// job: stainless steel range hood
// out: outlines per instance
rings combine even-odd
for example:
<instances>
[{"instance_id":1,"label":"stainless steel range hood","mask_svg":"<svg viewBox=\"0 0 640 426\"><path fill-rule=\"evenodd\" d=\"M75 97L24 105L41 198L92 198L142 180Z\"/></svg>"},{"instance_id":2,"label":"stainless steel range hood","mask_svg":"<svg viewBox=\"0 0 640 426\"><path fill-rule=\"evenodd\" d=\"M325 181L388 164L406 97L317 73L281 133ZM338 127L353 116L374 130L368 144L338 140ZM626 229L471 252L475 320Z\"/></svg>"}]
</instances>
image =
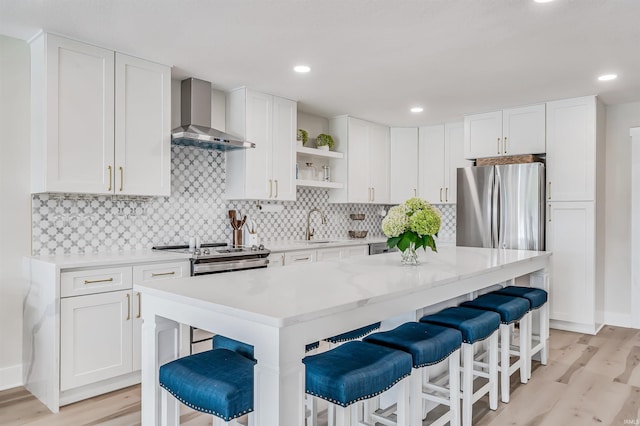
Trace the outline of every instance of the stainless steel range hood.
<instances>
[{"instance_id":1,"label":"stainless steel range hood","mask_svg":"<svg viewBox=\"0 0 640 426\"><path fill-rule=\"evenodd\" d=\"M255 148L255 144L216 129L211 128L211 86L209 82L192 78L181 81L181 126L172 130L172 144L176 145L187 146L210 150L231 150Z\"/></svg>"}]
</instances>

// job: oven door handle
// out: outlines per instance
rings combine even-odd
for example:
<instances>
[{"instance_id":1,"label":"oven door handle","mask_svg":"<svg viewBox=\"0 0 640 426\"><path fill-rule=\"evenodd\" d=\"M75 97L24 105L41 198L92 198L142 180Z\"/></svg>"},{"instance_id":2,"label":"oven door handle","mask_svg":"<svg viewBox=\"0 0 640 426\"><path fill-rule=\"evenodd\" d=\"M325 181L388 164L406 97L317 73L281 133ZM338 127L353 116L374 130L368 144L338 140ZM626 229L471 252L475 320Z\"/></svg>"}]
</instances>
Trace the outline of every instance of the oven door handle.
<instances>
[{"instance_id":1,"label":"oven door handle","mask_svg":"<svg viewBox=\"0 0 640 426\"><path fill-rule=\"evenodd\" d=\"M201 275L211 273L227 271L240 270L254 268L267 267L269 260L266 258L259 258L255 259L244 259L231 261L215 262L211 262L193 263L193 275Z\"/></svg>"}]
</instances>

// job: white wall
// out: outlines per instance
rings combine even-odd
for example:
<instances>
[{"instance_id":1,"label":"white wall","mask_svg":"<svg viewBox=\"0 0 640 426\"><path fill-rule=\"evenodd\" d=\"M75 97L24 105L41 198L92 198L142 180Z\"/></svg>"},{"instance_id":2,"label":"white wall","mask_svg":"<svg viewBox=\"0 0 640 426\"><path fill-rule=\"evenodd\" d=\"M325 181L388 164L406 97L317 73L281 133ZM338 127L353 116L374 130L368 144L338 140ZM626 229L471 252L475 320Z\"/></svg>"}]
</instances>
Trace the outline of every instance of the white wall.
<instances>
[{"instance_id":1,"label":"white wall","mask_svg":"<svg viewBox=\"0 0 640 426\"><path fill-rule=\"evenodd\" d=\"M24 41L0 36L0 389L14 387L22 383L22 309L24 282L22 275L22 257L30 254L30 213L29 174L30 54L28 46Z\"/></svg>"},{"instance_id":2,"label":"white wall","mask_svg":"<svg viewBox=\"0 0 640 426\"><path fill-rule=\"evenodd\" d=\"M630 217L631 209L631 145L629 133L629 128L640 126L640 102L608 106L606 110L607 126L606 137L606 205L605 250L605 323L613 325L631 326L631 221Z\"/></svg>"},{"instance_id":3,"label":"white wall","mask_svg":"<svg viewBox=\"0 0 640 426\"><path fill-rule=\"evenodd\" d=\"M298 119L298 128L306 130L309 134L309 139L314 141L319 134L323 133L328 134L329 132L329 120L326 118L306 113L299 111L297 121ZM309 146L313 146L313 142L312 144Z\"/></svg>"}]
</instances>

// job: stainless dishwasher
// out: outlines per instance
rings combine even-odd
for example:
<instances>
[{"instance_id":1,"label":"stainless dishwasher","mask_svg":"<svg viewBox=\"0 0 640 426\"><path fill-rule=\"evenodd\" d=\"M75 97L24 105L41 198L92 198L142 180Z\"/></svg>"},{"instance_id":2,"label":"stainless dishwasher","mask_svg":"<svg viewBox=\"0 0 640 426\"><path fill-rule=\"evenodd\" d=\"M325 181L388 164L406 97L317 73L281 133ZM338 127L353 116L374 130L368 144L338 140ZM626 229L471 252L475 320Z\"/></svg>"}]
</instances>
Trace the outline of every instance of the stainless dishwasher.
<instances>
[{"instance_id":1,"label":"stainless dishwasher","mask_svg":"<svg viewBox=\"0 0 640 426\"><path fill-rule=\"evenodd\" d=\"M370 243L369 246L369 255L374 255L398 251L397 247L391 248L388 247L386 242L382 242L378 243Z\"/></svg>"}]
</instances>

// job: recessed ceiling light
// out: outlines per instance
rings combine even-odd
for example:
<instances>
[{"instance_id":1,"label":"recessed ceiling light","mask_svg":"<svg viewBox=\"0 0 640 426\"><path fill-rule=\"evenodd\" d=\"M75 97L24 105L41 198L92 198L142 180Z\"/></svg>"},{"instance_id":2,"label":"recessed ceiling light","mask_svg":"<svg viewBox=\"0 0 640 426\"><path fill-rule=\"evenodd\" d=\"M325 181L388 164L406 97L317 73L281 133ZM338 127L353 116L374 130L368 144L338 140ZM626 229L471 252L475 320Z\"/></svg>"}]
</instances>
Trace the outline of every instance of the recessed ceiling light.
<instances>
[{"instance_id":1,"label":"recessed ceiling light","mask_svg":"<svg viewBox=\"0 0 640 426\"><path fill-rule=\"evenodd\" d=\"M414 113L418 113L423 112L423 108L421 107L414 107L409 110Z\"/></svg>"},{"instance_id":2,"label":"recessed ceiling light","mask_svg":"<svg viewBox=\"0 0 640 426\"><path fill-rule=\"evenodd\" d=\"M533 0L537 3L547 3L552 1L554 0Z\"/></svg>"},{"instance_id":3,"label":"recessed ceiling light","mask_svg":"<svg viewBox=\"0 0 640 426\"><path fill-rule=\"evenodd\" d=\"M617 78L617 74L608 74L600 76L598 78L599 81L608 81L613 80Z\"/></svg>"},{"instance_id":4,"label":"recessed ceiling light","mask_svg":"<svg viewBox=\"0 0 640 426\"><path fill-rule=\"evenodd\" d=\"M306 73L310 72L311 68L309 66L305 65L299 65L294 67L294 71L300 73Z\"/></svg>"}]
</instances>

